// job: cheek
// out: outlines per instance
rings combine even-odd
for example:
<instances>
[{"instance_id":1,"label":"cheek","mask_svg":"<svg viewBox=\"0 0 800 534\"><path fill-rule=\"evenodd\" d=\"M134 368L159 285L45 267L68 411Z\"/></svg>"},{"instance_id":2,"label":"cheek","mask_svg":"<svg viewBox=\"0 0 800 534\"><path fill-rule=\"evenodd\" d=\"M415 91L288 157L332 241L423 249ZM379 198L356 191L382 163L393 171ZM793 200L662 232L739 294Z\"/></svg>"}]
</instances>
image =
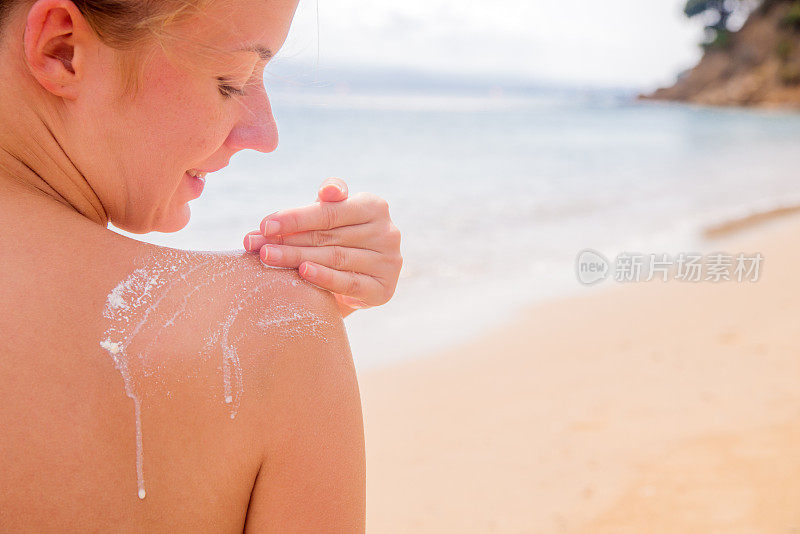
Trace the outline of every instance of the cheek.
<instances>
[{"instance_id":1,"label":"cheek","mask_svg":"<svg viewBox=\"0 0 800 534\"><path fill-rule=\"evenodd\" d=\"M189 164L201 164L213 151L213 145L218 143L217 127L219 123L218 115L211 110L196 98L191 99L189 95L183 96L176 95L176 98L155 102L149 111L149 118L146 128L146 150L152 150L154 146L161 156L154 158L162 164L168 164L172 161L172 166L180 167L180 170L186 170L187 158Z\"/></svg>"},{"instance_id":2,"label":"cheek","mask_svg":"<svg viewBox=\"0 0 800 534\"><path fill-rule=\"evenodd\" d=\"M187 224L190 214L187 203L192 197L192 192L184 182L184 170L210 162L227 137L225 112L229 109L216 91L213 78L205 81L178 71L168 63L154 65L143 78L140 90L135 100L113 110L114 124L104 123L106 151L114 156L103 164L101 175L116 174L115 186L111 187L109 193L118 216L127 219L120 222L120 227L141 233L155 229L162 231L176 231Z\"/></svg>"},{"instance_id":3,"label":"cheek","mask_svg":"<svg viewBox=\"0 0 800 534\"><path fill-rule=\"evenodd\" d=\"M191 166L203 164L222 144L226 136L224 128L224 103L216 92L213 79L206 79L197 75L189 75L170 66L157 71L157 78L148 80L147 90L142 92L142 102L146 108L144 129L147 149L157 147L162 156L154 158L161 164L182 172Z\"/></svg>"}]
</instances>

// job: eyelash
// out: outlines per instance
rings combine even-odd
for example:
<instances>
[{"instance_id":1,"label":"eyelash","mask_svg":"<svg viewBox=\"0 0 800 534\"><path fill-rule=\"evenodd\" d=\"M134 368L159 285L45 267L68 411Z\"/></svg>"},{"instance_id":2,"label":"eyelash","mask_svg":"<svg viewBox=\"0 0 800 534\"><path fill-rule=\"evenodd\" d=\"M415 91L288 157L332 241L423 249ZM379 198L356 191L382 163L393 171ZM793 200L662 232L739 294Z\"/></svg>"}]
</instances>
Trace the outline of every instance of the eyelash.
<instances>
[{"instance_id":1,"label":"eyelash","mask_svg":"<svg viewBox=\"0 0 800 534\"><path fill-rule=\"evenodd\" d=\"M225 98L228 99L232 98L232 95L243 96L245 95L245 90L234 87L225 83L227 80L221 77L216 78L220 82L219 87L218 85L220 94Z\"/></svg>"}]
</instances>

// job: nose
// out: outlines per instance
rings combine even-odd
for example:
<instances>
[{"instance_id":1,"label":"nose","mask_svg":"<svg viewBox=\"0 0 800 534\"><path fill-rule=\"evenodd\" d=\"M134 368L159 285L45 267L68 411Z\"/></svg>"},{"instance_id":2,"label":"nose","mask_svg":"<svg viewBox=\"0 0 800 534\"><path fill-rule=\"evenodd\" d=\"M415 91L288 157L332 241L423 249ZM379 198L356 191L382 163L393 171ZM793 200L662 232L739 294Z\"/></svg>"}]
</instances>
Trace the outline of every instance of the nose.
<instances>
[{"instance_id":1,"label":"nose","mask_svg":"<svg viewBox=\"0 0 800 534\"><path fill-rule=\"evenodd\" d=\"M278 145L278 133L276 121L273 115L269 99L263 86L251 87L251 94L239 97L241 104L241 116L231 131L226 142L229 147L235 150L251 149L266 153L274 151Z\"/></svg>"}]
</instances>

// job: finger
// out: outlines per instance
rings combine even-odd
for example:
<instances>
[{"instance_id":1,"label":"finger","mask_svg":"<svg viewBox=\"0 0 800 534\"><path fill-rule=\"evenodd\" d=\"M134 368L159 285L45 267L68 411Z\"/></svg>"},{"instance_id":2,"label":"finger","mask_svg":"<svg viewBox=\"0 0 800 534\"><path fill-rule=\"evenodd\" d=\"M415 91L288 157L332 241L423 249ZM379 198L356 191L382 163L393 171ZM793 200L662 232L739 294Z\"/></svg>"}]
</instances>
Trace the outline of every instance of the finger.
<instances>
[{"instance_id":1,"label":"finger","mask_svg":"<svg viewBox=\"0 0 800 534\"><path fill-rule=\"evenodd\" d=\"M245 235L243 243L245 250L249 252L257 251L258 250L269 241L270 238L267 238L262 235L260 231L256 230L257 231L252 231Z\"/></svg>"},{"instance_id":2,"label":"finger","mask_svg":"<svg viewBox=\"0 0 800 534\"><path fill-rule=\"evenodd\" d=\"M382 284L370 276L359 273L341 271L311 262L304 262L299 270L300 275L311 283L334 293L351 297L371 306L380 305L388 301L383 299L384 291Z\"/></svg>"},{"instance_id":3,"label":"finger","mask_svg":"<svg viewBox=\"0 0 800 534\"><path fill-rule=\"evenodd\" d=\"M260 258L265 264L275 267L298 268L302 262L308 261L327 266L333 269L372 274L376 272L383 278L388 276L390 266L384 255L373 251L336 246L322 247L296 247L281 245L266 245L260 249Z\"/></svg>"},{"instance_id":4,"label":"finger","mask_svg":"<svg viewBox=\"0 0 800 534\"><path fill-rule=\"evenodd\" d=\"M337 245L354 248L383 252L391 249L394 243L390 237L378 234L370 223L357 225L345 226L328 230L313 230L294 234L270 236L266 237L259 234L253 239L253 243L260 246L267 244L285 245L303 247L316 247Z\"/></svg>"},{"instance_id":5,"label":"finger","mask_svg":"<svg viewBox=\"0 0 800 534\"><path fill-rule=\"evenodd\" d=\"M338 178L333 177L325 180L320 187L318 193L317 201L326 202L336 202L344 200L348 197L348 188L345 182Z\"/></svg>"},{"instance_id":6,"label":"finger","mask_svg":"<svg viewBox=\"0 0 800 534\"><path fill-rule=\"evenodd\" d=\"M358 299L352 297L335 293L334 295L337 301L350 308L359 309L369 308L371 306Z\"/></svg>"},{"instance_id":7,"label":"finger","mask_svg":"<svg viewBox=\"0 0 800 534\"><path fill-rule=\"evenodd\" d=\"M320 202L307 206L279 211L266 217L262 222L260 228L263 235L290 234L311 230L317 230L330 229L342 226L361 224L368 222L377 216L388 216L388 205L386 201L377 196L365 193L359 193L340 202Z\"/></svg>"}]
</instances>

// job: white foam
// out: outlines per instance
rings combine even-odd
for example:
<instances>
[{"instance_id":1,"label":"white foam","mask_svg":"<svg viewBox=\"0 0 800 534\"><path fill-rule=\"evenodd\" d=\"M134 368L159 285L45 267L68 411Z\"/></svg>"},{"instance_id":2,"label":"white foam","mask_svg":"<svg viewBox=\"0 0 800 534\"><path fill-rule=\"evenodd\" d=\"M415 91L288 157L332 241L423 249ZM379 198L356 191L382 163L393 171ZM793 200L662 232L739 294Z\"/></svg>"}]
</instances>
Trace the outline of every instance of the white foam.
<instances>
[{"instance_id":1,"label":"white foam","mask_svg":"<svg viewBox=\"0 0 800 534\"><path fill-rule=\"evenodd\" d=\"M120 353L121 347L119 343L110 341L108 339L100 342L100 346L108 351L112 356Z\"/></svg>"}]
</instances>

